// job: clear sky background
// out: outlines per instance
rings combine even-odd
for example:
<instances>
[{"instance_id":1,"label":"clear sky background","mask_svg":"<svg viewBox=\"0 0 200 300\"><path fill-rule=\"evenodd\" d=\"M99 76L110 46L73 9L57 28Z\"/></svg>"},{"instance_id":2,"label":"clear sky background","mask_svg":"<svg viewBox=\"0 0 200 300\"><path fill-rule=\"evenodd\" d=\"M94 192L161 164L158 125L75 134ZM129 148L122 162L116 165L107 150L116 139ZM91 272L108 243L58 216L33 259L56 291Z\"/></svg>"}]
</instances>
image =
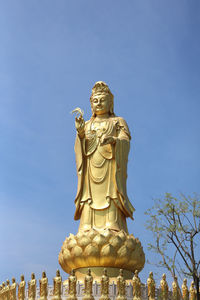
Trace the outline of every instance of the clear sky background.
<instances>
[{"instance_id":1,"label":"clear sky background","mask_svg":"<svg viewBox=\"0 0 200 300\"><path fill-rule=\"evenodd\" d=\"M74 118L70 113L77 106L84 110L86 119L90 118L91 113L89 99L93 84L100 80L107 82L115 97L114 108L116 115L123 117L128 123L132 136L128 173L128 192L130 200L136 209L134 221L128 221L129 231L141 240L147 258L152 261L158 260L146 248L152 237L145 229L145 210L153 205L153 198L160 197L166 192L191 194L200 191L200 133L200 0L129 0L125 1L113 0L81 0L77 1L65 0L4 0L0 4L0 189L0 282L13 276L18 280L23 272L28 282L33 271L39 279L44 269L51 280L59 266L58 255L64 239L70 232L76 234L79 222L73 220L77 180L75 167L74 142L75 137ZM145 282L150 270L158 271L157 281L163 271L146 264L140 275ZM62 271L62 277L67 278L66 274Z\"/></svg>"}]
</instances>

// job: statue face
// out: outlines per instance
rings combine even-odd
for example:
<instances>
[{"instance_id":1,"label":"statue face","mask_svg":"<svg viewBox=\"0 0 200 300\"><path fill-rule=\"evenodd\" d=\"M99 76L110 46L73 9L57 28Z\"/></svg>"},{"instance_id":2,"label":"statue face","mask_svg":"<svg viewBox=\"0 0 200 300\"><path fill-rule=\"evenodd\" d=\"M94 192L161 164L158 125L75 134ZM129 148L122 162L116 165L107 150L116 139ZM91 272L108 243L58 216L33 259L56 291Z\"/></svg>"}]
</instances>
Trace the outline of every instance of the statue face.
<instances>
[{"instance_id":1,"label":"statue face","mask_svg":"<svg viewBox=\"0 0 200 300\"><path fill-rule=\"evenodd\" d=\"M110 112L110 95L106 94L98 94L94 96L92 102L92 109L94 114L99 115L105 114Z\"/></svg>"}]
</instances>

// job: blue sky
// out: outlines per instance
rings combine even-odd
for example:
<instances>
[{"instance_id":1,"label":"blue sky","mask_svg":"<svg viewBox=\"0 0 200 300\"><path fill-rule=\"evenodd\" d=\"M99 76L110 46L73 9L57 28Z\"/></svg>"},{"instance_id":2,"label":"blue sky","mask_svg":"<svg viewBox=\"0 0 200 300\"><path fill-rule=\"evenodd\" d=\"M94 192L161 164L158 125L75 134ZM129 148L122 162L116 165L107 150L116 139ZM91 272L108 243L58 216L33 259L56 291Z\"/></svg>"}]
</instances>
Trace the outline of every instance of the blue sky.
<instances>
[{"instance_id":1,"label":"blue sky","mask_svg":"<svg viewBox=\"0 0 200 300\"><path fill-rule=\"evenodd\" d=\"M200 109L200 4L199 0L188 1L184 0L161 0L93 1L48 0L34 1L21 0L15 1L7 0L0 3L0 134L1 138L0 157L1 161L0 180L0 282L13 276L19 280L20 274L24 273L28 282L32 271L39 278L45 269L50 280L59 266L57 258L63 241L70 232L77 233L78 223L73 220L75 195L77 181L73 148L75 136L74 119L70 113L77 105L84 110L86 120L91 116L89 98L93 84L100 79L107 82L115 97L114 108L116 114L126 119L132 135L131 151L129 156L128 179L128 192L130 200L136 209L134 221L128 221L129 231L141 240L147 258L153 261L157 258L147 251L147 243L151 240L151 236L144 226L145 220L144 211L153 205L153 198L160 197L167 191L176 195L180 192L188 194L199 193L200 167L199 153ZM154 267L146 265L140 276L145 282L150 270L157 271ZM158 270L157 281L163 271Z\"/></svg>"}]
</instances>

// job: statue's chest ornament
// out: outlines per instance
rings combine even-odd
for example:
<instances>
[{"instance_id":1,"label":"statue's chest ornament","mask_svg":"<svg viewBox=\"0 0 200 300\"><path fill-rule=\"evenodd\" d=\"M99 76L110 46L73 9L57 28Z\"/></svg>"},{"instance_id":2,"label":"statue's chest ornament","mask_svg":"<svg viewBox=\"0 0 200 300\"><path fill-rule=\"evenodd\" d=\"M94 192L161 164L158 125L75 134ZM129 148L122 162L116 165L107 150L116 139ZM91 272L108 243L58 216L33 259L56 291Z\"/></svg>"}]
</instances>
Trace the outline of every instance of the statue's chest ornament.
<instances>
[{"instance_id":1,"label":"statue's chest ornament","mask_svg":"<svg viewBox=\"0 0 200 300\"><path fill-rule=\"evenodd\" d=\"M103 134L105 134L107 132L108 128L108 122L93 122L91 125L91 131L95 133L98 138L101 138Z\"/></svg>"}]
</instances>

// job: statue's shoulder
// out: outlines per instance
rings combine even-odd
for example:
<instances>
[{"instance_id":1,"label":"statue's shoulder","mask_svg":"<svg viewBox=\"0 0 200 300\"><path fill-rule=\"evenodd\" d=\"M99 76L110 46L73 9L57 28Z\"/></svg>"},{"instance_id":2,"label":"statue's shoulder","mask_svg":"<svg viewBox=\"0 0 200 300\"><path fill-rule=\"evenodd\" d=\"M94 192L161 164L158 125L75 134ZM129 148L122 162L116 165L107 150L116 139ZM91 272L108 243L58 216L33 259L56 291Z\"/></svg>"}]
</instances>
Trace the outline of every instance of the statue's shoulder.
<instances>
[{"instance_id":1,"label":"statue's shoulder","mask_svg":"<svg viewBox=\"0 0 200 300\"><path fill-rule=\"evenodd\" d=\"M127 123L124 118L116 116L112 118L114 119L112 120L115 120L115 123L119 125L119 128L125 132L129 137L131 140L131 136L129 128L127 124Z\"/></svg>"},{"instance_id":2,"label":"statue's shoulder","mask_svg":"<svg viewBox=\"0 0 200 300\"><path fill-rule=\"evenodd\" d=\"M118 123L127 127L128 127L127 123L124 118L118 116L114 116L113 118L112 116L113 121L118 122Z\"/></svg>"}]
</instances>

